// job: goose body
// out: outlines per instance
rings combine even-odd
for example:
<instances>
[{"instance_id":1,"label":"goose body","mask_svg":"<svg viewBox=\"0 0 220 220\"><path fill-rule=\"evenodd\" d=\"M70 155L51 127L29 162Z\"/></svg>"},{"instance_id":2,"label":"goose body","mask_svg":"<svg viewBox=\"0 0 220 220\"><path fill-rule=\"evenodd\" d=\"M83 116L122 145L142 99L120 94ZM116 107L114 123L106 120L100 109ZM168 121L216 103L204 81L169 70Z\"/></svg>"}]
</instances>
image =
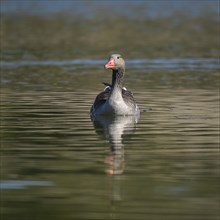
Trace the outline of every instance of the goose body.
<instances>
[{"instance_id":1,"label":"goose body","mask_svg":"<svg viewBox=\"0 0 220 220\"><path fill-rule=\"evenodd\" d=\"M121 55L117 54L113 54L109 59L109 60L105 66L106 69L112 69L112 85L105 83L106 87L103 92L99 93L96 98L93 105L92 106L90 112L91 115L105 115L103 114L112 115L136 115L140 113L139 109L137 105L131 92L126 89L123 85L123 81L125 70L125 63Z\"/></svg>"}]
</instances>

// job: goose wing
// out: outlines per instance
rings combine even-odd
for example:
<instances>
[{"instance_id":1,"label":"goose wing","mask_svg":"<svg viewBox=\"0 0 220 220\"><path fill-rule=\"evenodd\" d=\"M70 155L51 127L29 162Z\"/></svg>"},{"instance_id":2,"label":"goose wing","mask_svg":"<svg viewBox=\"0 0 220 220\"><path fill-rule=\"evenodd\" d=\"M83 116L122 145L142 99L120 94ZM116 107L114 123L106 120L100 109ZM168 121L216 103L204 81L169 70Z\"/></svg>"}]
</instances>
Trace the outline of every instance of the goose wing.
<instances>
[{"instance_id":1,"label":"goose wing","mask_svg":"<svg viewBox=\"0 0 220 220\"><path fill-rule=\"evenodd\" d=\"M97 95L93 105L92 106L90 110L90 114L91 113L95 110L97 109L106 102L110 95L110 93L111 89L110 84L104 84L108 86L104 89L105 90Z\"/></svg>"},{"instance_id":2,"label":"goose wing","mask_svg":"<svg viewBox=\"0 0 220 220\"><path fill-rule=\"evenodd\" d=\"M111 84L102 82L106 86L103 92L102 92L97 95L93 105L92 106L90 110L90 114L91 113L97 109L105 103L108 99L110 95L111 89L112 88ZM132 92L128 90L124 87L123 86L122 92L122 96L124 100L126 103L135 107L136 105Z\"/></svg>"},{"instance_id":3,"label":"goose wing","mask_svg":"<svg viewBox=\"0 0 220 220\"><path fill-rule=\"evenodd\" d=\"M122 90L122 96L125 102L126 103L133 106L136 106L136 104L135 100L133 96L133 93L132 92L128 90L124 87Z\"/></svg>"}]
</instances>

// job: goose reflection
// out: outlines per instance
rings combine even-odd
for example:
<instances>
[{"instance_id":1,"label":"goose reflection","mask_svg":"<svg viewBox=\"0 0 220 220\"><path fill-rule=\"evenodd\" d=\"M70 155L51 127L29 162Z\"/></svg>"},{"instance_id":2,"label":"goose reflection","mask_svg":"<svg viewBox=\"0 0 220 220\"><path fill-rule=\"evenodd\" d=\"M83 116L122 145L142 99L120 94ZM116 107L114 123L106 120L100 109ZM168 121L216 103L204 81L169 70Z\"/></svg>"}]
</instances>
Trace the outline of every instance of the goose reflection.
<instances>
[{"instance_id":1,"label":"goose reflection","mask_svg":"<svg viewBox=\"0 0 220 220\"><path fill-rule=\"evenodd\" d=\"M127 138L133 133L136 127L136 125L139 119L139 115L123 116L108 116L100 115L95 117L91 117L91 119L96 130L97 134L101 135L103 137L108 140L111 146L109 154L107 155L105 159L105 163L108 164L108 168L106 169L106 173L111 175L122 174L124 170L124 143Z\"/></svg>"}]
</instances>

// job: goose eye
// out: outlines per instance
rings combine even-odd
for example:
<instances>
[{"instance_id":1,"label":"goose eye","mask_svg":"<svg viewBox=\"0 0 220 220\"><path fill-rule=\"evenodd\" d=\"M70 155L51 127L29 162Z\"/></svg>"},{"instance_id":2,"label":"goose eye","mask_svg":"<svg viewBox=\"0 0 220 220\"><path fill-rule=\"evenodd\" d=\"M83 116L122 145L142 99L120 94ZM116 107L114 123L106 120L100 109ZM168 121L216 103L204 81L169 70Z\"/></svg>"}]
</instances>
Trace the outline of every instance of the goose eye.
<instances>
[{"instance_id":1,"label":"goose eye","mask_svg":"<svg viewBox=\"0 0 220 220\"><path fill-rule=\"evenodd\" d=\"M119 57L118 55L117 59L121 58Z\"/></svg>"}]
</instances>

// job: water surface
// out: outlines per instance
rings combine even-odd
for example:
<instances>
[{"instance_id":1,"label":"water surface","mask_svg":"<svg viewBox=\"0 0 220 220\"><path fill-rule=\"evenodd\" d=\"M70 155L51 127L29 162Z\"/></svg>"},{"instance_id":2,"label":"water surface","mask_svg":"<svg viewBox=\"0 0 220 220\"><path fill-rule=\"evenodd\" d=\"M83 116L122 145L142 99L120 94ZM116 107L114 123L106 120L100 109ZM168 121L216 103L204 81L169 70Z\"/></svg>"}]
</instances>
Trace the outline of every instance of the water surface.
<instances>
[{"instance_id":1,"label":"water surface","mask_svg":"<svg viewBox=\"0 0 220 220\"><path fill-rule=\"evenodd\" d=\"M182 59L128 60L125 86L132 91L141 110L140 118L131 117L101 118L91 121L89 114L89 109L97 93L103 89L102 81L109 82L111 77L111 73L103 69L104 60L42 61L17 61L1 63L2 74L1 79L1 183L1 214L4 220L9 219L85 219L144 219L182 219L215 220L219 219L219 64L216 59Z\"/></svg>"}]
</instances>

